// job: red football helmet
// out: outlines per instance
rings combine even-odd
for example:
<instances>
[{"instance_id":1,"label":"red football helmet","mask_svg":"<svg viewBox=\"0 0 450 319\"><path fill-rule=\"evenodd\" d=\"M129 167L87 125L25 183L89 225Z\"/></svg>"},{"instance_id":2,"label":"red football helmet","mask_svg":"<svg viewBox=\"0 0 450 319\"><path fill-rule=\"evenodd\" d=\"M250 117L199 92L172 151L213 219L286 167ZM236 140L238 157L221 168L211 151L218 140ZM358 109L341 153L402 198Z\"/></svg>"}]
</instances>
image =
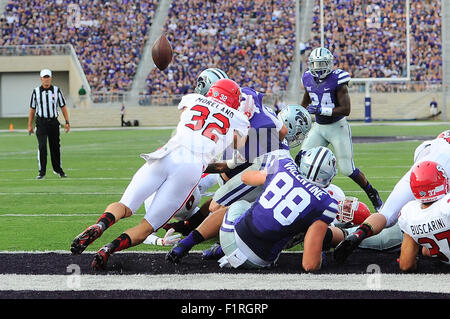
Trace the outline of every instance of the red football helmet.
<instances>
[{"instance_id":1,"label":"red football helmet","mask_svg":"<svg viewBox=\"0 0 450 319\"><path fill-rule=\"evenodd\" d=\"M370 216L370 211L367 205L361 202L355 197L345 197L345 199L339 202L338 208L337 221L345 223L350 222L354 225L359 225L363 223L366 218Z\"/></svg>"},{"instance_id":2,"label":"red football helmet","mask_svg":"<svg viewBox=\"0 0 450 319\"><path fill-rule=\"evenodd\" d=\"M414 166L414 167L411 173L410 180L410 187L416 199L423 203L430 203L438 200L449 192L449 179L444 169L438 163L431 161L424 161Z\"/></svg>"},{"instance_id":3,"label":"red football helmet","mask_svg":"<svg viewBox=\"0 0 450 319\"><path fill-rule=\"evenodd\" d=\"M219 101L224 103L228 106L232 108L237 110L240 106L241 98L242 97L240 88L237 83L230 79L222 79L215 82L210 88L206 96L211 97Z\"/></svg>"},{"instance_id":4,"label":"red football helmet","mask_svg":"<svg viewBox=\"0 0 450 319\"><path fill-rule=\"evenodd\" d=\"M447 131L444 131L437 136L437 138L441 138L445 139L449 144L450 142L450 130L445 130Z\"/></svg>"}]
</instances>

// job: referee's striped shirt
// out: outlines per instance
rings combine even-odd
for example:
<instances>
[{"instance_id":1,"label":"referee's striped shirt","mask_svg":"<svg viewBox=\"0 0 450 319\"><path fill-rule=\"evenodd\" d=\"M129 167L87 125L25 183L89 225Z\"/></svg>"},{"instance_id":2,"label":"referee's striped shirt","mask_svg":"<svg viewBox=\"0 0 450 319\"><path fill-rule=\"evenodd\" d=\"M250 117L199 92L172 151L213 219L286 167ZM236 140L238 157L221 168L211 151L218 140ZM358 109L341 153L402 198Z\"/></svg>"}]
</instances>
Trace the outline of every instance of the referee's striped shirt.
<instances>
[{"instance_id":1,"label":"referee's striped shirt","mask_svg":"<svg viewBox=\"0 0 450 319\"><path fill-rule=\"evenodd\" d=\"M36 116L44 118L57 118L59 114L58 107L63 108L66 104L62 91L56 86L52 85L47 89L43 88L43 86L36 87L33 91L30 104L30 108L36 109Z\"/></svg>"}]
</instances>

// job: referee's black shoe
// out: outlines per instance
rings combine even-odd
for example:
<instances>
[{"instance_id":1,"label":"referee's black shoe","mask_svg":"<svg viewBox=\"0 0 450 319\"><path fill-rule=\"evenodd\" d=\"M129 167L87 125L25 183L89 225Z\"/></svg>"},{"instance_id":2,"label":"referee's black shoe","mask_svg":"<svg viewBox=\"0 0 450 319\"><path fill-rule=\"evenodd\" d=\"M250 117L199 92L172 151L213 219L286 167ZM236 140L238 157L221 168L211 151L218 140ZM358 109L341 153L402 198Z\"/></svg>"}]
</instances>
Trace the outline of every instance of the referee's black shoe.
<instances>
[{"instance_id":1,"label":"referee's black shoe","mask_svg":"<svg viewBox=\"0 0 450 319\"><path fill-rule=\"evenodd\" d=\"M39 180L46 178L45 177L45 175L40 174L35 178Z\"/></svg>"},{"instance_id":2,"label":"referee's black shoe","mask_svg":"<svg viewBox=\"0 0 450 319\"><path fill-rule=\"evenodd\" d=\"M55 171L52 172L57 175L58 175L62 178L67 178L67 175L62 171L59 173Z\"/></svg>"}]
</instances>

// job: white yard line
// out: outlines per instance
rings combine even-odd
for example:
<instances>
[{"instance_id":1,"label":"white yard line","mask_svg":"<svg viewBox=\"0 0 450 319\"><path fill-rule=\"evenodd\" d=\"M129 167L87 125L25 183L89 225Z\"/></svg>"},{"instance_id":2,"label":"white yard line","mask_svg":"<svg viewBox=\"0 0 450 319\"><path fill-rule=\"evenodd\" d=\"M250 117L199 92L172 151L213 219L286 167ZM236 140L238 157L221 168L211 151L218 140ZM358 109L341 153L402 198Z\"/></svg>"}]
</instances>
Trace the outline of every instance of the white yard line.
<instances>
[{"instance_id":1,"label":"white yard line","mask_svg":"<svg viewBox=\"0 0 450 319\"><path fill-rule=\"evenodd\" d=\"M340 275L332 274L229 274L214 273L202 274L162 275L78 275L71 272L66 275L0 275L0 290L68 291L77 290L168 290L274 290L353 290L358 289L371 290L411 291L441 293L450 293L450 275L376 274L344 274Z\"/></svg>"}]
</instances>

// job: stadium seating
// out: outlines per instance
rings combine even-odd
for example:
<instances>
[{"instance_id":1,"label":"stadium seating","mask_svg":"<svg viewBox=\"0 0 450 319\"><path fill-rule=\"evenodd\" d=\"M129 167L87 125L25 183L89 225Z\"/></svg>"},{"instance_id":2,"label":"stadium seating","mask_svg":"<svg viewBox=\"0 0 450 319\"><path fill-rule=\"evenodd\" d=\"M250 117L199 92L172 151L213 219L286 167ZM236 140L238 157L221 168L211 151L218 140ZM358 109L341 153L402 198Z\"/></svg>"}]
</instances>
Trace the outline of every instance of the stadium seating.
<instances>
[{"instance_id":1,"label":"stadium seating","mask_svg":"<svg viewBox=\"0 0 450 319\"><path fill-rule=\"evenodd\" d=\"M181 95L192 91L196 76L206 67L219 67L242 85L251 86L266 93L277 93L287 89L295 47L295 0L251 1L236 0L231 1L173 0L164 29L174 48L175 53L173 62L164 72L154 69L147 77L146 91L140 93L139 105L147 105L155 101L165 104L173 104L170 95ZM130 89L149 31L159 0L146 1L114 0L107 1L63 0L48 1L30 0L9 0L0 21L0 46L72 43L75 49L97 102L101 102L104 96L117 96ZM325 44L335 55L339 67L348 70L353 77L402 77L406 76L405 10L403 2L381 0L369 6L365 0L325 0ZM440 0L436 2L417 0L411 0L411 80L425 83L408 83L402 86L379 84L373 85L373 90L380 92L401 91L421 91L442 80ZM311 27L311 38L302 57L304 62L312 48L320 44L319 15L319 0L315 0L313 23ZM73 5L79 9L79 20L73 11Z\"/></svg>"},{"instance_id":2,"label":"stadium seating","mask_svg":"<svg viewBox=\"0 0 450 319\"><path fill-rule=\"evenodd\" d=\"M204 69L210 67L218 67L225 71L231 78L236 79L242 86L251 86L260 91L271 93L286 89L289 79L290 65L293 58L295 47L295 0L255 1L220 1L181 0L173 2L165 25L164 31L173 45L175 53L174 60L171 66L163 72L154 69L147 77L147 89L149 94L184 94L188 92L192 92L196 77Z\"/></svg>"},{"instance_id":3,"label":"stadium seating","mask_svg":"<svg viewBox=\"0 0 450 319\"><path fill-rule=\"evenodd\" d=\"M325 44L334 54L340 67L349 71L354 78L379 77L405 77L407 60L406 53L406 17L405 2L391 1L384 0L370 3L362 0L331 0L324 2L324 22ZM411 0L410 15L411 34L410 39L411 51L411 81L426 81L430 83L440 83L442 78L440 1L433 1ZM305 60L312 48L320 45L319 0L316 0L312 30L312 39L304 56ZM425 89L424 84L407 84L401 90L412 90L419 91ZM374 89L380 91L391 91L393 86L375 85Z\"/></svg>"},{"instance_id":4,"label":"stadium seating","mask_svg":"<svg viewBox=\"0 0 450 319\"><path fill-rule=\"evenodd\" d=\"M95 1L71 0L41 1L37 0L9 0L3 15L0 20L0 46L17 45L60 44L71 43L74 47L93 92L117 92L129 90L142 52L155 11L158 0L133 1L125 0Z\"/></svg>"}]
</instances>

